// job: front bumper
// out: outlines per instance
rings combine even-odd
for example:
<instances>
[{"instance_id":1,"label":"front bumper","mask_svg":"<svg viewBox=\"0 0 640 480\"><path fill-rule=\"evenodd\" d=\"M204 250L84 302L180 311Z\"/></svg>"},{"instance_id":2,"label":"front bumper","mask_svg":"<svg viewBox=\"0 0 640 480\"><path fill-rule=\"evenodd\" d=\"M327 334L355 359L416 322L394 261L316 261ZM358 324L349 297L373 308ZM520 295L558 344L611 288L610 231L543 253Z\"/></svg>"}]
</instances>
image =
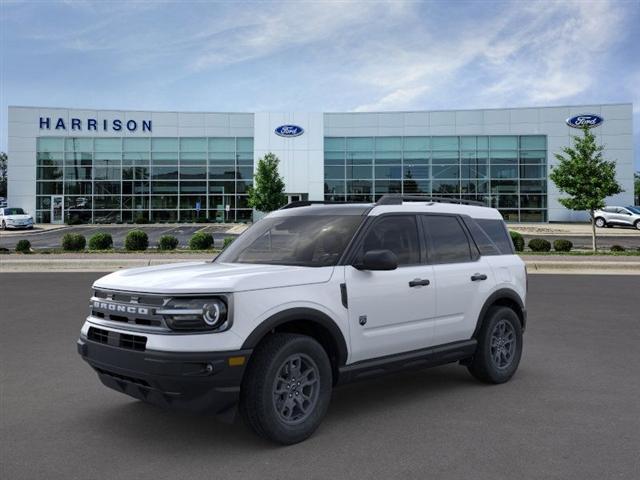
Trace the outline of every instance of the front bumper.
<instances>
[{"instance_id":1,"label":"front bumper","mask_svg":"<svg viewBox=\"0 0 640 480\"><path fill-rule=\"evenodd\" d=\"M144 351L131 350L97 342L81 337L76 344L78 352L96 372L104 385L120 392L159 406L195 412L221 414L231 410L239 399L240 387L244 371L252 350L242 350L227 352L178 353L174 352ZM242 365L230 366L230 357L235 358L231 363L240 364L239 357L244 357Z\"/></svg>"},{"instance_id":2,"label":"front bumper","mask_svg":"<svg viewBox=\"0 0 640 480\"><path fill-rule=\"evenodd\" d=\"M33 223L18 224L10 223L6 222L5 225L7 229L29 229L33 228Z\"/></svg>"}]
</instances>

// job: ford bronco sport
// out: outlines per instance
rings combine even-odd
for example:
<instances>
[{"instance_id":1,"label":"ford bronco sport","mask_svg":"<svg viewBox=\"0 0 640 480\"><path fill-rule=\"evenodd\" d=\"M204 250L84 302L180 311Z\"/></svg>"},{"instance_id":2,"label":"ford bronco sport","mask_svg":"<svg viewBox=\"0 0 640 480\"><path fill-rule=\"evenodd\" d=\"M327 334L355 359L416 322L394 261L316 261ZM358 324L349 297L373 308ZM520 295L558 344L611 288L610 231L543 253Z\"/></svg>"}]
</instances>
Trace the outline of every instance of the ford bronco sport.
<instances>
[{"instance_id":1,"label":"ford bronco sport","mask_svg":"<svg viewBox=\"0 0 640 480\"><path fill-rule=\"evenodd\" d=\"M315 431L328 409L333 386L393 370L461 362L478 381L497 384L512 378L520 362L526 318L526 272L524 263L515 253L500 212L471 202L413 197L384 196L374 204L329 204L296 201L256 222L212 261L162 265L117 271L94 282L89 314L78 341L78 350L106 386L153 404L219 414L232 419L237 406L246 423L260 435L284 445L302 441Z\"/></svg>"}]
</instances>

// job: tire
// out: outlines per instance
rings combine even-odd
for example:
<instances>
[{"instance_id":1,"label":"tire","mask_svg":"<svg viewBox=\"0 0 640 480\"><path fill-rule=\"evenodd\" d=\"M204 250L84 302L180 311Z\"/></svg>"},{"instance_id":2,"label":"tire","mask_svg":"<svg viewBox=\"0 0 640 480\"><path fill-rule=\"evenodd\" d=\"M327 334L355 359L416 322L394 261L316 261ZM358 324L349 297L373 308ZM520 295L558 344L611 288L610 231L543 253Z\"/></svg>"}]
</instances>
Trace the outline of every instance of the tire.
<instances>
[{"instance_id":1,"label":"tire","mask_svg":"<svg viewBox=\"0 0 640 480\"><path fill-rule=\"evenodd\" d=\"M596 227L601 228L602 228L608 225L607 224L603 217L598 217L595 219L595 223Z\"/></svg>"},{"instance_id":2,"label":"tire","mask_svg":"<svg viewBox=\"0 0 640 480\"><path fill-rule=\"evenodd\" d=\"M476 352L468 367L469 372L477 379L485 383L498 384L506 382L513 376L517 369L521 358L523 344L521 324L518 315L509 307L495 306L489 309L477 338L478 344ZM511 338L511 343L506 342L507 338Z\"/></svg>"},{"instance_id":3,"label":"tire","mask_svg":"<svg viewBox=\"0 0 640 480\"><path fill-rule=\"evenodd\" d=\"M634 224L634 225L636 229L640 230L640 220L637 220Z\"/></svg>"},{"instance_id":4,"label":"tire","mask_svg":"<svg viewBox=\"0 0 640 480\"><path fill-rule=\"evenodd\" d=\"M1 228L1 230L4 230L2 231L6 230L6 225L5 221L2 221Z\"/></svg>"},{"instance_id":5,"label":"tire","mask_svg":"<svg viewBox=\"0 0 640 480\"><path fill-rule=\"evenodd\" d=\"M242 383L240 398L240 412L246 424L259 435L278 444L288 445L300 442L312 435L323 419L329 406L333 382L331 365L327 354L321 345L313 338L303 335L284 333L277 333L269 336L259 344L255 350ZM305 387L299 380L294 378L296 368L301 368L311 383Z\"/></svg>"}]
</instances>

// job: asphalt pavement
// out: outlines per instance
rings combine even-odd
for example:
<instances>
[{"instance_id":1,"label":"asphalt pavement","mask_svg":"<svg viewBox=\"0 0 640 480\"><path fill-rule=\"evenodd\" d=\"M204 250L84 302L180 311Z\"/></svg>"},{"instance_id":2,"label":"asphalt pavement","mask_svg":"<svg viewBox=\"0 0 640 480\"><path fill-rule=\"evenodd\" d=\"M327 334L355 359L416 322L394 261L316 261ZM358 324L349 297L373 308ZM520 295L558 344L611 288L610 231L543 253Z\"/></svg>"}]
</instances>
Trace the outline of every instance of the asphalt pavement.
<instances>
[{"instance_id":1,"label":"asphalt pavement","mask_svg":"<svg viewBox=\"0 0 640 480\"><path fill-rule=\"evenodd\" d=\"M163 411L105 388L76 352L75 342L87 308L91 282L102 274L90 273L0 274L0 401L0 477L4 479L281 479L546 479L638 479L640 470L640 314L640 276L531 276L529 280L529 318L521 367L510 383L491 387L474 381L462 366L453 365L385 377L337 388L326 419L311 440L289 447L278 447L256 437L240 423L225 425L212 418Z\"/></svg>"}]
</instances>

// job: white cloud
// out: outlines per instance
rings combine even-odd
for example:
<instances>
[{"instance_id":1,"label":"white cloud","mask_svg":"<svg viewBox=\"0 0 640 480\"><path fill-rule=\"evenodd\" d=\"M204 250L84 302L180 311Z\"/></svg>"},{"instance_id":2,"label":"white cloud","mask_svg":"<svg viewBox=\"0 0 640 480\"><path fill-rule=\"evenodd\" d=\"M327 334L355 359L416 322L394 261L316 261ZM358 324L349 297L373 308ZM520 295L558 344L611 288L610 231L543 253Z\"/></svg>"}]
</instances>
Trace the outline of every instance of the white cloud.
<instances>
[{"instance_id":1,"label":"white cloud","mask_svg":"<svg viewBox=\"0 0 640 480\"><path fill-rule=\"evenodd\" d=\"M492 19L481 23L481 29L461 28L454 20L448 29L457 33L432 42L428 32L435 26L427 22L414 34L421 38L424 46L407 53L401 41L388 45L383 57L389 61L377 61L363 67L363 73L356 78L375 87L377 99L354 107L357 111L424 107L424 101L446 96L455 102L456 86L475 76L480 80L475 84L473 101L476 105L545 104L568 100L588 90L592 85L594 71L608 55L608 50L620 36L625 19L623 6L606 1L593 2L571 1L572 2L538 3L513 2ZM468 103L468 93L460 92Z\"/></svg>"}]
</instances>

